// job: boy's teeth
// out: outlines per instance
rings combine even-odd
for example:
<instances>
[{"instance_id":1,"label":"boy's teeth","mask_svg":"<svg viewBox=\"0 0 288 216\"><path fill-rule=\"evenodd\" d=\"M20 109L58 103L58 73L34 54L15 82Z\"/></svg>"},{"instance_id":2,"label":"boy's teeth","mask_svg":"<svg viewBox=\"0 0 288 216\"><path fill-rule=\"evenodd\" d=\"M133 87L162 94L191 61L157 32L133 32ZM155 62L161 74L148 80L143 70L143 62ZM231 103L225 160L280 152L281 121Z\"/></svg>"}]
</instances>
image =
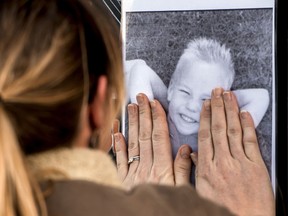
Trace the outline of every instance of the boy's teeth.
<instances>
[{"instance_id":1,"label":"boy's teeth","mask_svg":"<svg viewBox=\"0 0 288 216\"><path fill-rule=\"evenodd\" d=\"M187 116L182 114L181 116L182 118L183 119L188 122L191 123L195 121L191 118Z\"/></svg>"}]
</instances>

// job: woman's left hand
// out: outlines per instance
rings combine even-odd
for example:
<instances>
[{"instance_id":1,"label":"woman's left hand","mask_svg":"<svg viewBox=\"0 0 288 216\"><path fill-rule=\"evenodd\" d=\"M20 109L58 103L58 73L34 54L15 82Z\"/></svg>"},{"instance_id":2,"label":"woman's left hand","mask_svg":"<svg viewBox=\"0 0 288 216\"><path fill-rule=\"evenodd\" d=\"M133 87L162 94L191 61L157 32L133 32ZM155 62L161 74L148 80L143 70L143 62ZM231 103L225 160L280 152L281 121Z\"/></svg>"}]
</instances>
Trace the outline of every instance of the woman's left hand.
<instances>
[{"instance_id":1,"label":"woman's left hand","mask_svg":"<svg viewBox=\"0 0 288 216\"><path fill-rule=\"evenodd\" d=\"M138 104L128 104L129 131L128 134L128 152L127 149L125 139L121 133L114 134L116 155L118 174L125 185L129 188L142 183L153 183L169 185L175 185L188 184L191 170L191 160L190 156L191 150L188 145L183 145L179 150L175 160L173 161L168 127L166 117L166 113L158 101L154 100L150 102L145 94L137 94L137 100Z\"/></svg>"}]
</instances>

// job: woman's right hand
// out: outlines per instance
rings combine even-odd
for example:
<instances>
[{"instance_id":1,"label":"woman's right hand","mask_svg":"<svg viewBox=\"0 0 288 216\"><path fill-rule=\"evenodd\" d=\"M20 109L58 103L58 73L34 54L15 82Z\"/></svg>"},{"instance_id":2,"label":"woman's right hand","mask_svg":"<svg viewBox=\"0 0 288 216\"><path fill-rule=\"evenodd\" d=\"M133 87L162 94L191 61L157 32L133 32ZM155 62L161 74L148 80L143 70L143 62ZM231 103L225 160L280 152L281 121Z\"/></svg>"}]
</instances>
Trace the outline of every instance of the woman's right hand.
<instances>
[{"instance_id":1,"label":"woman's right hand","mask_svg":"<svg viewBox=\"0 0 288 216\"><path fill-rule=\"evenodd\" d=\"M261 155L258 144L255 129L251 115L246 111L239 112L235 95L231 92L225 92L223 95L223 89L219 88L214 90L210 100L206 100L202 108L198 138L198 154L196 162L196 189L200 195L228 208L237 215L260 215L275 216L275 202L268 172Z\"/></svg>"}]
</instances>

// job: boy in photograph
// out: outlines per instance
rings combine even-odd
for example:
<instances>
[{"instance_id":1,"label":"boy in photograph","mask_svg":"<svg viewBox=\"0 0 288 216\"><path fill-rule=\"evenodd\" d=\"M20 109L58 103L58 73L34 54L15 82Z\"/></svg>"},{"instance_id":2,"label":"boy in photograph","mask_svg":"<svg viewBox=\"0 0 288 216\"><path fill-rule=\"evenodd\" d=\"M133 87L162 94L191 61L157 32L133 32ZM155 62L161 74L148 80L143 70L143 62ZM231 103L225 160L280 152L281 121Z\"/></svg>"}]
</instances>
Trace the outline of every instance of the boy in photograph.
<instances>
[{"instance_id":1,"label":"boy in photograph","mask_svg":"<svg viewBox=\"0 0 288 216\"><path fill-rule=\"evenodd\" d=\"M158 99L164 107L167 113L167 119L169 123L170 136L174 157L177 151L182 144L189 144L193 151L197 151L198 133L200 117L200 113L203 101L210 98L211 90L217 87L222 88L228 92L231 88L235 74L234 66L231 55L230 50L215 40L204 38L199 38L191 41L186 48L180 58L170 80L168 89L158 75L142 60L137 59L128 61L125 64L126 79L128 91L129 99L132 103L135 102L136 95L141 92L147 94L150 99ZM267 89L241 89L233 91L237 98L241 110L246 110L250 112L254 120L255 128L259 124L267 110L269 103L269 95Z\"/></svg>"}]
</instances>

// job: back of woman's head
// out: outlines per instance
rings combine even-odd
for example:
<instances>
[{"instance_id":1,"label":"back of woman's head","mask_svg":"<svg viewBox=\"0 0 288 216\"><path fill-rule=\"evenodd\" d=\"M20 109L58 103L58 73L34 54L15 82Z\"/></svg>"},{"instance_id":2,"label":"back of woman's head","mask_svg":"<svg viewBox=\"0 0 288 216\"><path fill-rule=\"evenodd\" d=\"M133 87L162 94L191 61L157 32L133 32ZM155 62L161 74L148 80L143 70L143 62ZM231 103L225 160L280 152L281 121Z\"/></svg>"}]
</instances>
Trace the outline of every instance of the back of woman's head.
<instances>
[{"instance_id":1,"label":"back of woman's head","mask_svg":"<svg viewBox=\"0 0 288 216\"><path fill-rule=\"evenodd\" d=\"M119 38L110 17L105 13L100 0L93 3L83 0L2 0L0 4L0 168L1 172L0 179L0 196L5 197L5 201L0 203L0 215L36 215L35 198L35 192L31 184L31 179L27 173L23 159L22 154L30 154L62 146L69 146L78 130L80 114L83 103L92 101L96 88L97 80L100 75L106 75L108 79L107 107L110 103L109 98L113 96L122 99L123 95L122 72ZM118 104L114 104L114 109L107 119L108 124L120 107L121 99Z\"/></svg>"}]
</instances>

